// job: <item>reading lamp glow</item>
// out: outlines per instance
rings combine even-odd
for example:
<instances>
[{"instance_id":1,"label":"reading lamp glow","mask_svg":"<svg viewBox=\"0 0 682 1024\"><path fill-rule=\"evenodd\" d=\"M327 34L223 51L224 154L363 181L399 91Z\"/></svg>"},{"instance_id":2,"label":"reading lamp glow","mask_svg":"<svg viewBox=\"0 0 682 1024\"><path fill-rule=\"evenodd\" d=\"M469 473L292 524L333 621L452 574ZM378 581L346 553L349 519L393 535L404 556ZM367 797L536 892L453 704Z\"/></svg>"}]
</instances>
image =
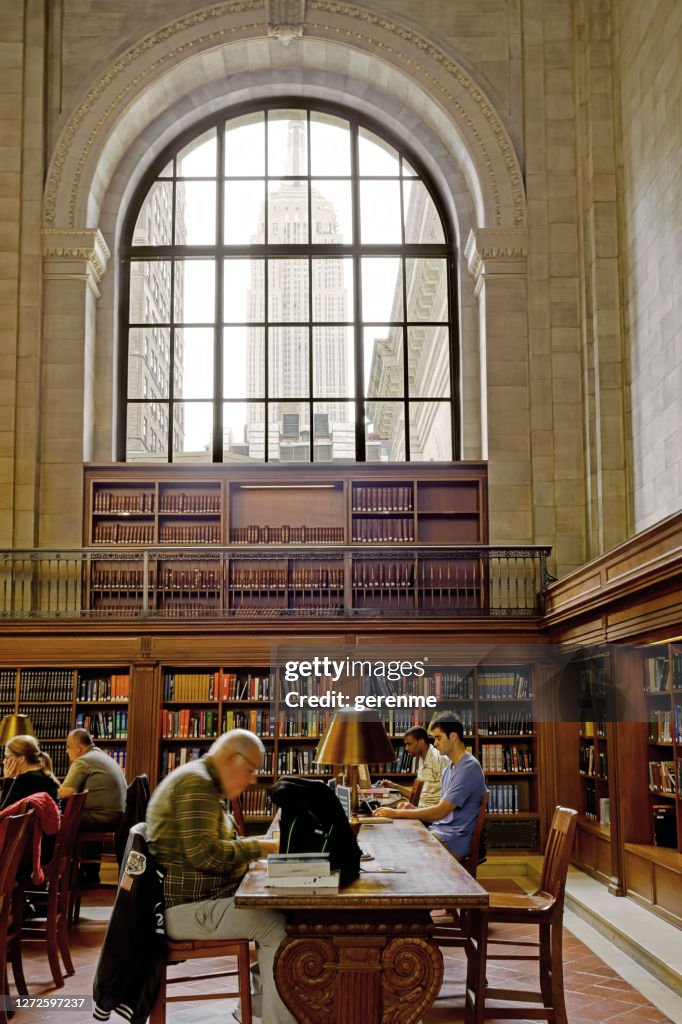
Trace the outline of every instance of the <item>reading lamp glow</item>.
<instances>
[{"instance_id":1,"label":"reading lamp glow","mask_svg":"<svg viewBox=\"0 0 682 1024\"><path fill-rule=\"evenodd\" d=\"M395 761L395 753L390 740L378 715L365 709L342 709L334 714L320 742L314 761L319 764L342 765L351 789L351 815L356 818L358 807L358 765Z\"/></svg>"},{"instance_id":2,"label":"reading lamp glow","mask_svg":"<svg viewBox=\"0 0 682 1024\"><path fill-rule=\"evenodd\" d=\"M5 716L0 723L0 745L5 745L13 740L16 736L23 735L27 735L36 736L35 731L29 716L24 714L11 713Z\"/></svg>"}]
</instances>

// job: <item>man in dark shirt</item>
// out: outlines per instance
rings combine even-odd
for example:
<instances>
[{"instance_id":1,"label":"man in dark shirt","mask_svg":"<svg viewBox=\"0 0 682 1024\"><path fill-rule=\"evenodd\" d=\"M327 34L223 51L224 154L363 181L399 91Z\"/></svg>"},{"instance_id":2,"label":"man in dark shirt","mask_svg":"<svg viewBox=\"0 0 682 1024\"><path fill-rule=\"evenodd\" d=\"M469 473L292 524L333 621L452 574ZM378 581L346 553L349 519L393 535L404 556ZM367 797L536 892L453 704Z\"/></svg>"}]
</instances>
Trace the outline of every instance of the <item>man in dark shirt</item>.
<instances>
[{"instance_id":1,"label":"man in dark shirt","mask_svg":"<svg viewBox=\"0 0 682 1024\"><path fill-rule=\"evenodd\" d=\"M92 737L88 731L83 729L73 729L67 737L66 746L70 764L69 770L59 790L59 797L64 798L87 789L88 793L79 828L101 829L118 827L125 805L127 788L125 778L119 766L114 759L94 745Z\"/></svg>"}]
</instances>

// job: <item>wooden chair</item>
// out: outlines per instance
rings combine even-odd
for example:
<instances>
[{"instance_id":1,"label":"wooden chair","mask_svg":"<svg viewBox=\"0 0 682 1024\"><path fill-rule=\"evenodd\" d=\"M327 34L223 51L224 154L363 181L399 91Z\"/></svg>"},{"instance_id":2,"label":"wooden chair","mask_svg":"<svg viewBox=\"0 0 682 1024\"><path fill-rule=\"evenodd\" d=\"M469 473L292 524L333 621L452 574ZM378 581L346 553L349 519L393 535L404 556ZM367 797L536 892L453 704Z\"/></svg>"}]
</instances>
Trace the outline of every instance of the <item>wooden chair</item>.
<instances>
[{"instance_id":1,"label":"wooden chair","mask_svg":"<svg viewBox=\"0 0 682 1024\"><path fill-rule=\"evenodd\" d=\"M167 1002L190 1001L214 998L222 999L237 996L241 999L242 1024L252 1024L252 1013L250 983L250 951L249 940L216 940L178 941L167 939L167 968L163 975L160 989L150 1017L150 1024L165 1024L166 1017L165 1010ZM214 957L237 957L237 970L225 971L198 976L168 977L167 972L168 966L181 961L211 958ZM166 993L168 985L227 977L238 976L238 990L211 994L170 996ZM239 837L246 834L241 800L234 798L230 801L230 809Z\"/></svg>"},{"instance_id":2,"label":"wooden chair","mask_svg":"<svg viewBox=\"0 0 682 1024\"><path fill-rule=\"evenodd\" d=\"M60 962L60 953L66 975L73 975L75 971L70 953L68 933L68 914L72 863L77 831L87 794L86 790L66 798L60 830L57 834L52 858L43 868L45 879L45 888L40 890L25 888L17 891L17 915L20 920L25 897L39 908L37 916L45 922L31 918L21 924L21 929L13 946L13 968L18 990L23 995L27 994L21 961L21 946L24 941L38 938L44 940L52 976L56 987L63 987L64 983ZM22 978L23 988L19 985Z\"/></svg>"},{"instance_id":3,"label":"wooden chair","mask_svg":"<svg viewBox=\"0 0 682 1024\"><path fill-rule=\"evenodd\" d=\"M436 927L433 933L433 938L443 947L462 947L466 945L468 930L468 923L465 911L440 912L442 916L434 916ZM486 859L480 857L480 849L489 798L489 791L485 790L483 796L472 835L471 847L468 855L462 859L461 864L473 878L476 878L478 865Z\"/></svg>"},{"instance_id":4,"label":"wooden chair","mask_svg":"<svg viewBox=\"0 0 682 1024\"><path fill-rule=\"evenodd\" d=\"M0 981L3 985L2 992L9 993L7 970L7 962L13 959L12 948L18 925L14 908L15 904L14 896L17 873L25 851L33 833L33 820L34 810L24 813L7 817L0 822ZM23 991L17 982L24 979L19 964L19 976L14 962L13 968L19 994L25 994L25 982ZM0 1024L7 1024L8 1018L6 1006L0 1001Z\"/></svg>"},{"instance_id":5,"label":"wooden chair","mask_svg":"<svg viewBox=\"0 0 682 1024\"><path fill-rule=\"evenodd\" d=\"M100 887L100 883L89 881L82 876L82 868L87 865L99 865L103 862L116 864L115 880L109 884L109 888L116 888L118 883L118 864L116 849L117 828L110 828L79 830L76 836L73 860L71 870L70 892L68 914L68 924L70 928L79 920L82 895ZM86 847L96 843L102 850L94 856Z\"/></svg>"},{"instance_id":6,"label":"wooden chair","mask_svg":"<svg viewBox=\"0 0 682 1024\"><path fill-rule=\"evenodd\" d=\"M546 847L540 886L534 894L491 893L489 907L475 913L480 916L472 926L466 944L467 958L466 1008L470 1024L481 1024L486 1018L503 1019L546 1019L557 1024L567 1024L563 980L562 946L564 894L569 861L577 822L577 811L559 806L555 810ZM485 982L487 960L502 960L539 961L540 992L487 988ZM539 929L539 942L489 938L489 925L508 924L538 925ZM487 951L491 944L537 949L535 954L502 954L490 956ZM542 1008L522 1006L485 1008L487 999L542 1004Z\"/></svg>"}]
</instances>

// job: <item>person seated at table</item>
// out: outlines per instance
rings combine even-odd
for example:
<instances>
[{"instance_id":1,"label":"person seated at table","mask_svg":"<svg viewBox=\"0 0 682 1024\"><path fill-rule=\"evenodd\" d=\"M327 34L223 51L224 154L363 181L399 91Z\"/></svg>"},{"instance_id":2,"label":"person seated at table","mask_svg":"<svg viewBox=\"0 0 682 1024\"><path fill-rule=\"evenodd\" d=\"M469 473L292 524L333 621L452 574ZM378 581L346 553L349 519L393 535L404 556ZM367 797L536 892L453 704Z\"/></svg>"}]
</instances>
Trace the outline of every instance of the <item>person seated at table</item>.
<instances>
[{"instance_id":1,"label":"person seated at table","mask_svg":"<svg viewBox=\"0 0 682 1024\"><path fill-rule=\"evenodd\" d=\"M87 730L78 728L71 731L67 736L66 747L70 763L69 770L59 789L59 797L64 798L84 790L88 791L79 826L80 830L101 829L116 829L120 823L125 805L127 790L126 780L121 769L115 760L94 744L92 736Z\"/></svg>"},{"instance_id":2,"label":"person seated at table","mask_svg":"<svg viewBox=\"0 0 682 1024\"><path fill-rule=\"evenodd\" d=\"M436 717L431 724L431 732L437 752L447 756L449 761L442 774L440 802L432 806L415 808L402 804L395 808L378 808L374 813L377 817L396 818L422 821L459 861L469 853L476 820L486 788L483 772L479 761L467 751L464 742L464 732L461 720L453 714L445 713Z\"/></svg>"},{"instance_id":3,"label":"person seated at table","mask_svg":"<svg viewBox=\"0 0 682 1024\"><path fill-rule=\"evenodd\" d=\"M37 739L30 735L17 735L6 745L4 755L2 790L0 794L0 810L35 793L48 793L56 802L58 794L59 783L53 772L51 759L45 752L41 751Z\"/></svg>"},{"instance_id":4,"label":"person seated at table","mask_svg":"<svg viewBox=\"0 0 682 1024\"><path fill-rule=\"evenodd\" d=\"M449 760L446 756L439 753L431 743L426 729L421 726L414 726L405 732L403 741L406 753L412 758L417 758L417 777L423 784L418 804L419 808L435 806L441 798L441 783L442 773ZM379 780L378 786L387 787L396 790L405 798L409 799L411 792L411 787L407 787L396 784L388 780Z\"/></svg>"},{"instance_id":5,"label":"person seated at table","mask_svg":"<svg viewBox=\"0 0 682 1024\"><path fill-rule=\"evenodd\" d=\"M234 729L218 736L203 759L190 761L171 772L154 791L147 809L150 850L166 873L164 880L165 924L167 936L176 940L252 939L256 942L262 987L262 1024L294 1024L294 1019L282 1002L275 986L273 968L275 954L286 933L283 914L267 910L247 910L234 907L234 895L250 862L278 851L278 843L264 836L238 838L233 820L224 801L238 798L257 778L264 747L257 735L242 729Z\"/></svg>"}]
</instances>

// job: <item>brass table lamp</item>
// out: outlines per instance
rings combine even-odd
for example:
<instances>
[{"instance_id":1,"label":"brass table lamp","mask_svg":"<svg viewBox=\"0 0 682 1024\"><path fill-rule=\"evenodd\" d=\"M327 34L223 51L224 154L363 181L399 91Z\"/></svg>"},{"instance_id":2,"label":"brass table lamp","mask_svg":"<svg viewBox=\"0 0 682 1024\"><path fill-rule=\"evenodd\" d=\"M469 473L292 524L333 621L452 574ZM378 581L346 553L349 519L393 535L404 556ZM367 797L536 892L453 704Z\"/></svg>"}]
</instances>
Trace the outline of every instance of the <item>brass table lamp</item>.
<instances>
[{"instance_id":1,"label":"brass table lamp","mask_svg":"<svg viewBox=\"0 0 682 1024\"><path fill-rule=\"evenodd\" d=\"M342 765L351 791L351 818L357 818L358 804L358 765L395 761L395 751L381 721L376 713L365 709L345 709L335 712L320 742L314 761L319 764Z\"/></svg>"},{"instance_id":2,"label":"brass table lamp","mask_svg":"<svg viewBox=\"0 0 682 1024\"><path fill-rule=\"evenodd\" d=\"M5 716L0 723L0 745L5 745L19 735L27 735L36 736L35 731L29 716L24 714L11 713Z\"/></svg>"}]
</instances>

